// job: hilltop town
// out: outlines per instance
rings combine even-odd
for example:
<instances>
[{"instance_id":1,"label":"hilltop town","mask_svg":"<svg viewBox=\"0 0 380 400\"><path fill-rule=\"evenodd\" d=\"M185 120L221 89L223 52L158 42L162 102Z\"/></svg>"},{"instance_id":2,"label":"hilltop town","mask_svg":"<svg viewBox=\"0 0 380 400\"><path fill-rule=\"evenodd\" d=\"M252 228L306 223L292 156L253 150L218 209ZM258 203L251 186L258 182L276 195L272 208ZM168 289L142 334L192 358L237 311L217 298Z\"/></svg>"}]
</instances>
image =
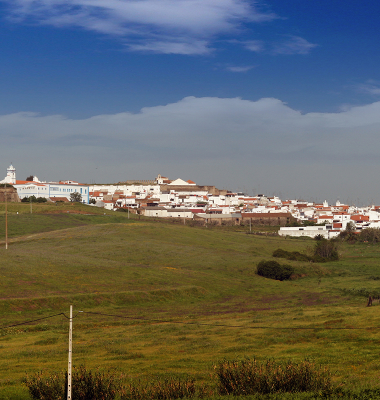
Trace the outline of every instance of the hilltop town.
<instances>
[{"instance_id":1,"label":"hilltop town","mask_svg":"<svg viewBox=\"0 0 380 400\"><path fill-rule=\"evenodd\" d=\"M132 212L149 217L190 219L204 225L265 225L280 226L279 235L314 237L319 234L328 239L336 236L350 224L357 231L368 228L380 228L380 206L356 207L338 202L334 205L329 205L325 200L322 204L294 199L283 200L276 196L268 197L263 194L249 196L244 193L218 189L214 186L201 186L190 180L177 179L173 180L159 175L153 180L131 180L114 184L92 185L82 184L71 180L51 182L41 182L34 175L22 181L16 179L16 169L11 165L7 170L7 175L0 183L12 185L17 191L16 201L26 200L32 196L54 202L80 201L91 206L102 207L108 210ZM78 197L72 196L77 193Z\"/></svg>"}]
</instances>

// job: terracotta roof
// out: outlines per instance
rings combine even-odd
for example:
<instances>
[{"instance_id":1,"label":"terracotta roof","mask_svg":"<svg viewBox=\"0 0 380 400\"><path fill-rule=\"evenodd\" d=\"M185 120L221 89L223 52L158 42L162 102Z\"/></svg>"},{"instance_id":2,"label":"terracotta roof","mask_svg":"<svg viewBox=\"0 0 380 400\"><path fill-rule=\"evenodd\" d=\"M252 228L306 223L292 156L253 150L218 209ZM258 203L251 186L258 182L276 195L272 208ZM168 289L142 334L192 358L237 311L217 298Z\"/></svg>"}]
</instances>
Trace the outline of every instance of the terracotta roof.
<instances>
[{"instance_id":1,"label":"terracotta roof","mask_svg":"<svg viewBox=\"0 0 380 400\"><path fill-rule=\"evenodd\" d=\"M34 184L36 183L32 181L16 180L16 184L18 185L25 184Z\"/></svg>"},{"instance_id":2,"label":"terracotta roof","mask_svg":"<svg viewBox=\"0 0 380 400\"><path fill-rule=\"evenodd\" d=\"M369 216L359 215L351 215L351 220L358 221L369 221Z\"/></svg>"}]
</instances>

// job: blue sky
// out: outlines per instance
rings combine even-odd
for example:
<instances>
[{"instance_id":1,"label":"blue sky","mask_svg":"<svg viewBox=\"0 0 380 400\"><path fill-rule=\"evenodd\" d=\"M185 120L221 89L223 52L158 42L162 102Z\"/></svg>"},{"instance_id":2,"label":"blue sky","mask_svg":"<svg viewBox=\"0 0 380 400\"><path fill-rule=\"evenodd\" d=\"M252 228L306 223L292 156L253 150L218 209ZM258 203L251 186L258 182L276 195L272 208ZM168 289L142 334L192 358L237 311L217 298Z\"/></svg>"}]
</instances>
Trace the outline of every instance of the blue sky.
<instances>
[{"instance_id":1,"label":"blue sky","mask_svg":"<svg viewBox=\"0 0 380 400\"><path fill-rule=\"evenodd\" d=\"M323 199L380 203L376 177L379 160L377 142L380 125L380 53L378 49L380 4L376 1L320 1L176 0L0 0L0 138L3 144L0 152L4 173L10 162L14 163L19 179L35 173L41 180L74 179L85 182L109 182L130 179L152 179L159 173L174 179L178 177L229 189L319 200Z\"/></svg>"}]
</instances>

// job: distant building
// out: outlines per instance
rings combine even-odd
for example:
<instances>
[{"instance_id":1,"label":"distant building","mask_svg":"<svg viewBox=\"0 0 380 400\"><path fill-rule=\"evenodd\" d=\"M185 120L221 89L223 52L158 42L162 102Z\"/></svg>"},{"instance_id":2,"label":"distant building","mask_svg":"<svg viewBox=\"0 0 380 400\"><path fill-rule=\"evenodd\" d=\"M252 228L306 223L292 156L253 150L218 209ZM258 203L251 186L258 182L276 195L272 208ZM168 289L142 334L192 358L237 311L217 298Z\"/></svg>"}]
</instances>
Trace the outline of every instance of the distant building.
<instances>
[{"instance_id":1,"label":"distant building","mask_svg":"<svg viewBox=\"0 0 380 400\"><path fill-rule=\"evenodd\" d=\"M4 183L12 184L12 185L16 183L16 169L12 166L14 165L10 165L7 170L7 175L1 182L0 180L0 184L6 184Z\"/></svg>"},{"instance_id":2,"label":"distant building","mask_svg":"<svg viewBox=\"0 0 380 400\"><path fill-rule=\"evenodd\" d=\"M11 183L17 190L18 197L21 199L32 196L46 198L52 201L56 201L55 198L65 198L70 200L70 194L76 192L80 193L82 197L82 202L89 205L89 189L88 185L84 185L74 181L46 182L39 182L37 178L32 181L22 181L16 179L16 169L11 165L7 170L7 177L2 181L0 183Z\"/></svg>"}]
</instances>

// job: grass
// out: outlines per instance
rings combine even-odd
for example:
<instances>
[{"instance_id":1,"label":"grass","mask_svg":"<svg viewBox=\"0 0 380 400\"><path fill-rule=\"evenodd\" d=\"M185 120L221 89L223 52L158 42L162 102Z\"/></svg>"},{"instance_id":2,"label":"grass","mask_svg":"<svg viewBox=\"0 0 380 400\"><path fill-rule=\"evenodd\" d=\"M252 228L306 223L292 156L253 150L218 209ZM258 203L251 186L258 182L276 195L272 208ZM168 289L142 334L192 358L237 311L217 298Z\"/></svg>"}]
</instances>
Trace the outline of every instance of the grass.
<instances>
[{"instance_id":1,"label":"grass","mask_svg":"<svg viewBox=\"0 0 380 400\"><path fill-rule=\"evenodd\" d=\"M378 319L379 303L375 301L373 307L366 307L366 297L351 294L354 288L380 289L380 283L372 277L380 276L380 245L340 244L340 260L317 265L309 262L290 261L299 279L280 282L256 276L256 265L261 259L276 260L271 255L276 248L305 252L314 244L314 240L294 239L261 235L246 235L247 227L200 228L159 222L123 213L106 212L102 209L81 205L36 205L32 215L28 204L10 204L9 233L11 240L8 251L0 241L0 309L3 327L64 312L67 316L70 304L74 304L74 313L84 310L74 318L73 353L74 364L115 370L128 381L168 375L193 376L202 382L211 382L212 365L218 360L249 356L260 361L273 358L279 361L293 360L298 363L308 357L333 371L333 380L348 387L377 385L380 368L377 358L377 350L380 340ZM29 398L21 380L28 372L65 370L67 363L68 322L63 314L36 322L0 330L0 398ZM4 235L4 217L0 206L0 237Z\"/></svg>"}]
</instances>

